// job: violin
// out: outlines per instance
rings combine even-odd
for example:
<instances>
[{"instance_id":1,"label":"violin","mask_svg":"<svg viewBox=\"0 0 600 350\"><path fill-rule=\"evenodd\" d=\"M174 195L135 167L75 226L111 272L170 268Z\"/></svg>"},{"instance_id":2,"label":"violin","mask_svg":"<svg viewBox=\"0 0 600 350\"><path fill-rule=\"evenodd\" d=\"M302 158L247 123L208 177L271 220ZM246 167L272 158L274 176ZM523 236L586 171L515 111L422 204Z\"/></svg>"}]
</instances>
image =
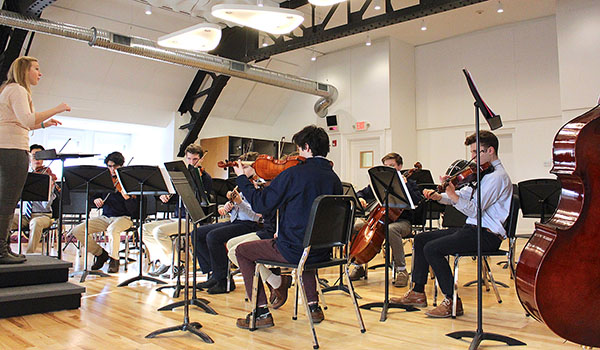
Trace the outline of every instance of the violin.
<instances>
[{"instance_id":1,"label":"violin","mask_svg":"<svg viewBox=\"0 0 600 350\"><path fill-rule=\"evenodd\" d=\"M550 220L544 223L536 222L534 232L522 251L516 268L515 285L520 302L526 311L535 319L546 324L554 333L567 340L588 347L600 347L600 299L597 294L600 289L600 251L598 247L598 237L600 237L600 194L599 189L600 155L597 148L600 143L600 105L592 109L565 124L556 134L553 144L553 166L550 172L558 176L562 188L557 208Z\"/></svg>"},{"instance_id":2,"label":"violin","mask_svg":"<svg viewBox=\"0 0 600 350\"><path fill-rule=\"evenodd\" d=\"M457 190L467 185L471 185L477 182L477 168L476 164L471 162L468 166L460 171L456 174L447 178L442 184L438 185L437 193L443 193L451 182ZM480 165L480 173L481 177L494 171L494 168L489 161Z\"/></svg>"},{"instance_id":3,"label":"violin","mask_svg":"<svg viewBox=\"0 0 600 350\"><path fill-rule=\"evenodd\" d=\"M404 175L407 178L411 177L415 172L421 170L422 168L422 164L418 161L414 163L414 167L408 170Z\"/></svg>"},{"instance_id":4,"label":"violin","mask_svg":"<svg viewBox=\"0 0 600 350\"><path fill-rule=\"evenodd\" d=\"M249 165L256 171L257 176L267 181L272 180L283 171L298 164L306 162L306 158L301 156L293 156L289 157L284 160L280 160L268 155L263 154L258 156L256 160ZM217 165L222 168L238 166L238 161L219 161ZM240 161L244 164L248 164L248 162Z\"/></svg>"},{"instance_id":5,"label":"violin","mask_svg":"<svg viewBox=\"0 0 600 350\"><path fill-rule=\"evenodd\" d=\"M52 180L52 184L57 191L60 192L61 188L56 184L57 178L57 176L52 172L50 168L45 166L42 166L37 168L32 172L40 174L45 174L50 176Z\"/></svg>"},{"instance_id":6,"label":"violin","mask_svg":"<svg viewBox=\"0 0 600 350\"><path fill-rule=\"evenodd\" d=\"M115 188L115 192L119 192L126 200L130 198L135 198L136 196L134 195L130 196L126 194L122 187L122 186L119 181L117 176L112 176L112 180L114 188ZM108 196L103 200L105 201Z\"/></svg>"}]
</instances>

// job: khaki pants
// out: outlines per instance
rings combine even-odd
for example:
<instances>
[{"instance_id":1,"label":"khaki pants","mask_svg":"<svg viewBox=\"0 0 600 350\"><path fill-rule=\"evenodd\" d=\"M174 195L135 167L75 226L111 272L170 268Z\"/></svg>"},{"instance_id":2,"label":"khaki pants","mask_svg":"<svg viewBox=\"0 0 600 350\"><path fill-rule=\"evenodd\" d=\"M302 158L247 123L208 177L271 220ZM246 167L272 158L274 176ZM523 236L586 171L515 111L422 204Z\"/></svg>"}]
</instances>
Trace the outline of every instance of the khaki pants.
<instances>
[{"instance_id":1,"label":"khaki pants","mask_svg":"<svg viewBox=\"0 0 600 350\"><path fill-rule=\"evenodd\" d=\"M132 222L129 216L113 217L100 216L95 218L89 219L88 226L88 232L89 236L88 241L88 251L98 257L102 252L103 248L92 238L91 234L105 231L109 239L109 244L111 248L109 252L110 257L117 260L119 259L120 236L122 232L128 229L132 226ZM85 222L73 227L73 233L80 243L83 245L85 241Z\"/></svg>"},{"instance_id":2,"label":"khaki pants","mask_svg":"<svg viewBox=\"0 0 600 350\"><path fill-rule=\"evenodd\" d=\"M228 251L228 256L229 260L239 267L236 255L236 249L240 244L248 242L260 240L261 238L255 233L249 233L244 235L232 238L226 244ZM266 282L268 278L272 273L270 270L263 265L260 265L259 269L260 275L262 280Z\"/></svg>"},{"instance_id":3,"label":"khaki pants","mask_svg":"<svg viewBox=\"0 0 600 350\"><path fill-rule=\"evenodd\" d=\"M29 234L28 245L26 251L27 254L35 253L40 241L42 232L44 229L48 228L52 225L54 221L52 217L51 213L32 213L32 217L29 219L23 216L22 221L23 228L24 227L29 224ZM18 213L14 213L13 220L11 229L14 230L18 229L19 215Z\"/></svg>"},{"instance_id":4,"label":"khaki pants","mask_svg":"<svg viewBox=\"0 0 600 350\"><path fill-rule=\"evenodd\" d=\"M143 224L143 242L148 249L151 261L158 260L165 265L170 265L172 260L173 248L172 241L170 237L178 233L178 219L167 219L148 222ZM185 233L185 220L182 220L182 240ZM192 226L190 223L190 231L192 230Z\"/></svg>"}]
</instances>

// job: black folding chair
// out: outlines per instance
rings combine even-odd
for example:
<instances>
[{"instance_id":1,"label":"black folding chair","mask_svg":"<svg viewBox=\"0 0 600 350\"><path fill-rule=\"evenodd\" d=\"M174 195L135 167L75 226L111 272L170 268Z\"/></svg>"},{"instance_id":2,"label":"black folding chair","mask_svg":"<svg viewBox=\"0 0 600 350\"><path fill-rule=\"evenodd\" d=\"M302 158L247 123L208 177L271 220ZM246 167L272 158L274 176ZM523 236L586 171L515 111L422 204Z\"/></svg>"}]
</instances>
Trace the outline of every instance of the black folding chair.
<instances>
[{"instance_id":1,"label":"black folding chair","mask_svg":"<svg viewBox=\"0 0 600 350\"><path fill-rule=\"evenodd\" d=\"M257 304L258 282L260 277L259 270L259 265L265 265L289 268L295 270L296 282L296 292L293 319L297 320L298 298L299 291L302 297L313 338L313 348L317 349L319 347L304 287L302 276L304 271L336 266L345 266L344 272L347 279L351 297L356 313L360 329L362 333L366 331L350 278L348 268L348 243L352 231L355 201L351 196L322 195L316 198L312 206L304 239L304 251L298 264L258 259L253 282L253 291L252 295L253 309L250 325L250 330L255 330ZM343 258L332 258L328 260L316 263L306 263L311 249L331 249L335 247L346 247Z\"/></svg>"}]
</instances>

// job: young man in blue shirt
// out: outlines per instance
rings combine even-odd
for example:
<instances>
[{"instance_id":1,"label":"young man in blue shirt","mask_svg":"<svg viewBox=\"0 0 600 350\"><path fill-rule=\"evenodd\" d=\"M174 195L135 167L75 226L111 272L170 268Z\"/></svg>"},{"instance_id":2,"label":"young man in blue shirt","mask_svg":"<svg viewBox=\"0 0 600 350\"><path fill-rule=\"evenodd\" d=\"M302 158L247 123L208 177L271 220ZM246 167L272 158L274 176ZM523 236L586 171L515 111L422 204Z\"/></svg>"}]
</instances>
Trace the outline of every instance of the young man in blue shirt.
<instances>
[{"instance_id":1,"label":"young man in blue shirt","mask_svg":"<svg viewBox=\"0 0 600 350\"><path fill-rule=\"evenodd\" d=\"M259 213L271 212L279 208L280 218L279 234L274 238L244 243L237 247L236 254L244 280L247 297L251 297L256 259L267 259L298 264L303 251L303 241L310 211L314 201L319 195L330 194L337 195L342 194L342 183L332 168L332 164L324 157L329 153L329 138L324 130L312 124L295 134L293 140L299 150L299 155L305 157L306 161L282 172L263 190L256 190L249 179L255 171L250 167L243 168L241 164L235 168L238 186L254 210ZM307 297L313 322L318 323L324 320L324 314L318 304L318 295L316 289L315 271L306 271L303 275ZM258 304L256 328L266 328L274 325L273 319L267 307L266 295L262 283L258 283ZM327 250L311 250L307 263L323 261L329 258L331 252ZM237 320L237 327L248 329L251 314ZM281 283L279 294L287 293L288 284Z\"/></svg>"},{"instance_id":2,"label":"young man in blue shirt","mask_svg":"<svg viewBox=\"0 0 600 350\"><path fill-rule=\"evenodd\" d=\"M482 219L482 251L496 251L507 236L503 224L507 220L510 210L513 187L510 179L498 157L498 139L491 131L480 131L479 137L481 145L480 152L481 165L489 161L494 168L491 173L483 176L476 189L467 186L457 191L452 183L448 185L444 193L440 194L432 190L425 189L423 193L425 197L447 205L451 205L467 216L466 224L461 228L455 228L425 232L415 236L414 251L413 288L401 298L391 298L391 302L403 304L424 307L428 305L424 289L430 265L434 272L445 298L439 306L425 313L428 317L443 318L452 316L454 281L446 256L462 252L471 252L477 250L477 198L476 191L481 191ZM476 134L471 134L465 141L465 145L470 147L471 155L476 157ZM461 300L457 299L456 316L464 314Z\"/></svg>"}]
</instances>

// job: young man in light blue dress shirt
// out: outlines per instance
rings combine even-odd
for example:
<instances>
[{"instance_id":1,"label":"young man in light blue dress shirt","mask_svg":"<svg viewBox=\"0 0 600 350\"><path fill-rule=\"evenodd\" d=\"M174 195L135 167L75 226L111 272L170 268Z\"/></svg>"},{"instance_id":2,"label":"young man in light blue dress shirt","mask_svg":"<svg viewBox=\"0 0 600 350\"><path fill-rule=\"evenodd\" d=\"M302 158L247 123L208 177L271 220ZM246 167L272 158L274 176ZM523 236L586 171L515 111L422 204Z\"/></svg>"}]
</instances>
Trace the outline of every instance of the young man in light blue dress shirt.
<instances>
[{"instance_id":1,"label":"young man in light blue dress shirt","mask_svg":"<svg viewBox=\"0 0 600 350\"><path fill-rule=\"evenodd\" d=\"M491 131L480 131L480 160L482 165L489 161L493 168L492 172L482 177L481 182L477 188L467 186L457 191L451 182L447 187L444 193L440 194L432 190L424 190L423 193L426 198L448 205L452 205L458 210L467 216L466 224L461 228L454 228L425 232L416 236L415 245L413 279L414 287L401 298L392 298L392 302L422 307L428 306L424 290L430 265L434 272L445 298L439 306L427 312L426 316L440 318L452 316L452 310L454 287L452 272L446 257L456 253L477 251L477 190L481 190L482 220L482 251L496 251L507 235L503 225L509 216L513 187L511 181L498 157L498 139ZM476 134L471 134L465 141L465 145L470 147L472 157L476 156ZM457 298L456 316L464 314L461 301Z\"/></svg>"}]
</instances>

